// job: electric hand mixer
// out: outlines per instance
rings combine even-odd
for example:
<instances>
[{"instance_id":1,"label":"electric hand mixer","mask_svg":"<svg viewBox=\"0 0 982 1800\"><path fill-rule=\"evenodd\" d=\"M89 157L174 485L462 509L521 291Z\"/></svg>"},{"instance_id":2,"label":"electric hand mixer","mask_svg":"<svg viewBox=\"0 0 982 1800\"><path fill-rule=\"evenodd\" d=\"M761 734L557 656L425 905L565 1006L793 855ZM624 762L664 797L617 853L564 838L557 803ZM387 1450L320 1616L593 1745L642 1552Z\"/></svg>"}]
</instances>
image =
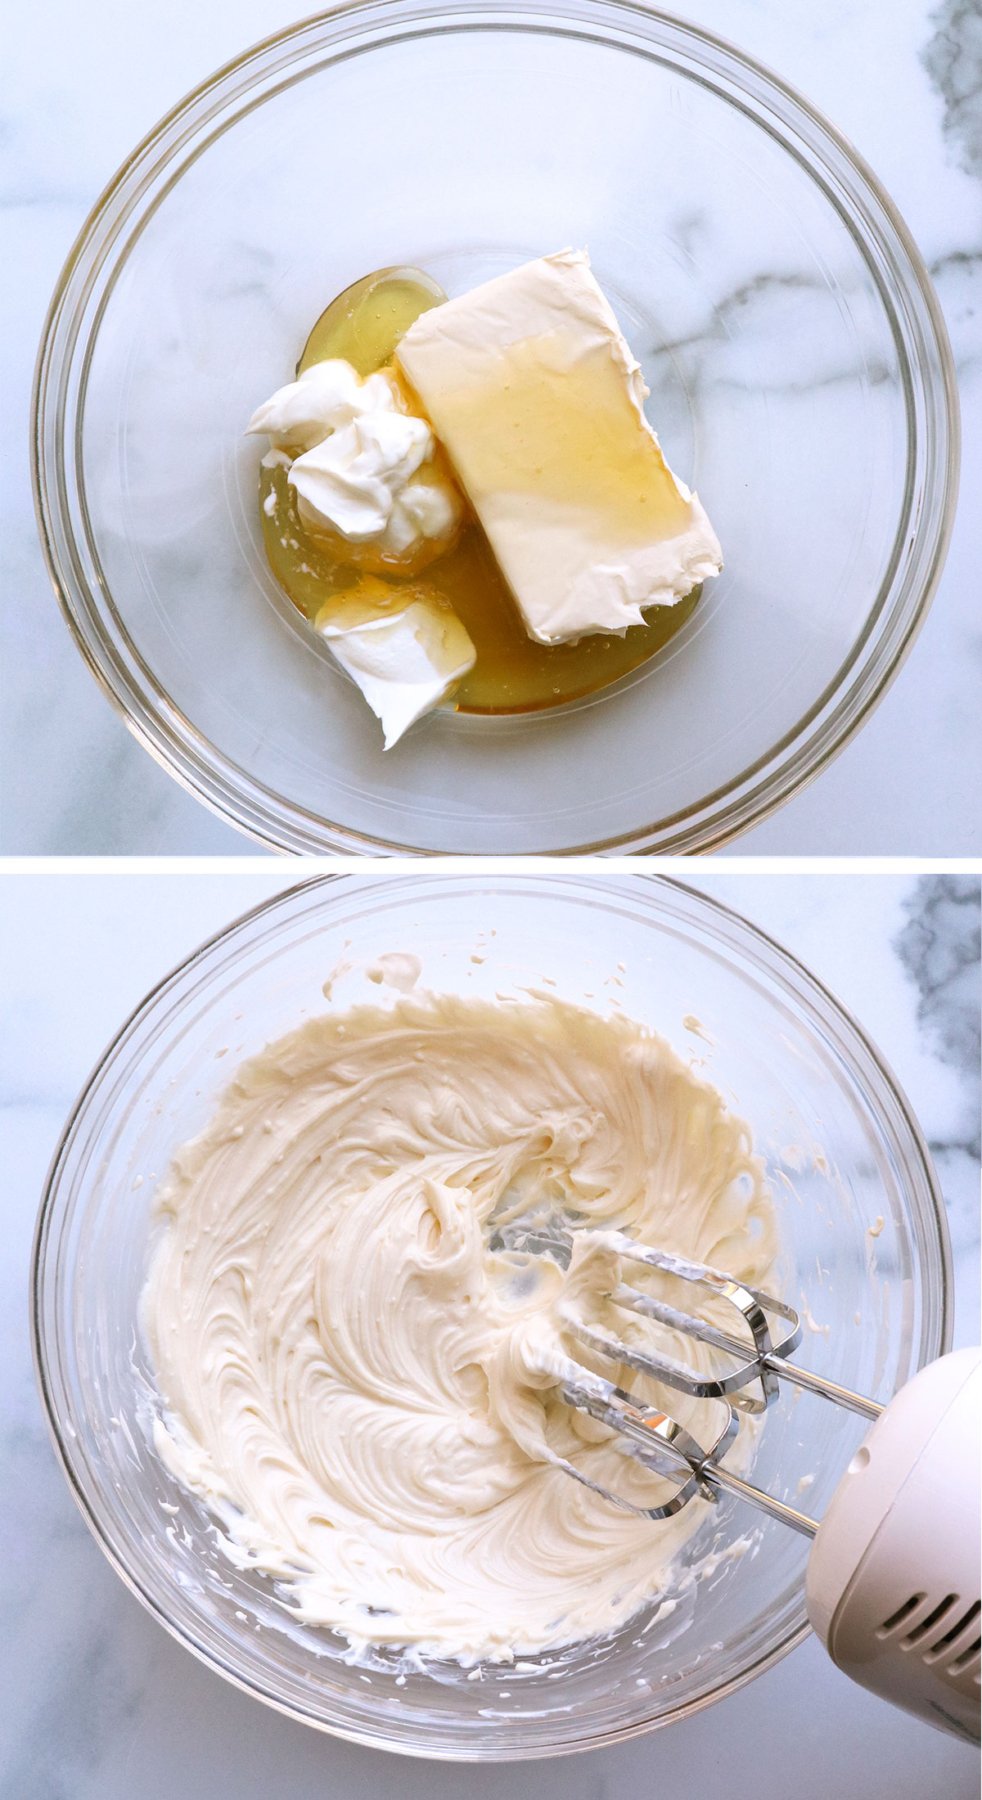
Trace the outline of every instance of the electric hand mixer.
<instances>
[{"instance_id":1,"label":"electric hand mixer","mask_svg":"<svg viewBox=\"0 0 982 1800\"><path fill-rule=\"evenodd\" d=\"M726 1402L726 1422L712 1444L699 1444L680 1423L574 1359L563 1368L563 1399L624 1436L625 1449L647 1467L678 1484L662 1505L642 1509L603 1488L610 1501L657 1519L675 1513L697 1495L713 1500L723 1489L814 1540L805 1579L809 1619L835 1664L854 1681L942 1729L977 1742L980 1728L980 1438L982 1434L982 1350L968 1349L949 1354L920 1371L885 1407L799 1367L789 1360L803 1333L792 1307L711 1267L650 1248L614 1230L589 1234L617 1256L692 1285L713 1297L715 1314L732 1312L732 1330L625 1284L607 1296L616 1305L709 1347L722 1362L708 1375L650 1347L627 1343L567 1312L566 1332L593 1352L689 1395ZM776 1399L781 1378L876 1422L855 1453L820 1523L728 1470L724 1459L739 1430L739 1412L762 1412ZM507 1248L569 1260L571 1235L550 1225L547 1230L512 1226L501 1234Z\"/></svg>"}]
</instances>

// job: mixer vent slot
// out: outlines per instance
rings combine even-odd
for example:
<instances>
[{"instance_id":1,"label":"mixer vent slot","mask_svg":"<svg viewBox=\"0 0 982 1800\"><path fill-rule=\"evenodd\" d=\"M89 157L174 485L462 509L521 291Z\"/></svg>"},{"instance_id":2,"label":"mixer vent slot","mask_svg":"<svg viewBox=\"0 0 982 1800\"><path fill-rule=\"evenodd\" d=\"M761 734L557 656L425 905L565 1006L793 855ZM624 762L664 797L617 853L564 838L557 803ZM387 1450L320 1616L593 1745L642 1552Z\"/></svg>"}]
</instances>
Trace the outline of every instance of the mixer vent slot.
<instances>
[{"instance_id":1,"label":"mixer vent slot","mask_svg":"<svg viewBox=\"0 0 982 1800\"><path fill-rule=\"evenodd\" d=\"M979 1618L982 1608L978 1601L961 1614L955 1621L925 1654L925 1660L931 1662L941 1659L971 1627ZM978 1638L974 1647L978 1649ZM967 1648L959 1645L960 1649Z\"/></svg>"},{"instance_id":2,"label":"mixer vent slot","mask_svg":"<svg viewBox=\"0 0 982 1800\"><path fill-rule=\"evenodd\" d=\"M954 1676L959 1676L968 1672L973 1662L978 1661L982 1650L982 1639L977 1639L951 1663L949 1673ZM974 1679L978 1684L979 1678L978 1671Z\"/></svg>"},{"instance_id":3,"label":"mixer vent slot","mask_svg":"<svg viewBox=\"0 0 982 1800\"><path fill-rule=\"evenodd\" d=\"M926 1598L925 1594L921 1593L912 1596L898 1609L883 1622L879 1628L876 1635L881 1638L889 1636L901 1626L923 1603Z\"/></svg>"},{"instance_id":4,"label":"mixer vent slot","mask_svg":"<svg viewBox=\"0 0 982 1800\"><path fill-rule=\"evenodd\" d=\"M979 1620L982 1615L982 1603L975 1601L965 1612L939 1642L934 1652L925 1657L926 1661L936 1661L947 1655L952 1656L944 1671L949 1678L958 1679L970 1673L974 1663L976 1667L974 1679L979 1682L978 1664L982 1653L982 1636L979 1632ZM973 1634L968 1642L964 1641L969 1633Z\"/></svg>"},{"instance_id":5,"label":"mixer vent slot","mask_svg":"<svg viewBox=\"0 0 982 1800\"><path fill-rule=\"evenodd\" d=\"M948 1594L922 1619L905 1635L901 1641L904 1648L913 1648L929 1639L936 1626L945 1619L956 1602L956 1595ZM928 1648L933 1649L934 1645L929 1643Z\"/></svg>"}]
</instances>

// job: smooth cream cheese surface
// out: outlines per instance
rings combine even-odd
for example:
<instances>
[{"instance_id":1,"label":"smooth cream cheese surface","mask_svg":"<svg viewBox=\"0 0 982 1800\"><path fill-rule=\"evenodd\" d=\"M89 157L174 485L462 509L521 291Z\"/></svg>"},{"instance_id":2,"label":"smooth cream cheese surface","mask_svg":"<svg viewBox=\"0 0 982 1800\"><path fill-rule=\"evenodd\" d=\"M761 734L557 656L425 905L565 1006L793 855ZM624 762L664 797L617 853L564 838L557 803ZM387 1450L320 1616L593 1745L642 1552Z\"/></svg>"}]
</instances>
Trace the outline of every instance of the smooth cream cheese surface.
<instances>
[{"instance_id":1,"label":"smooth cream cheese surface","mask_svg":"<svg viewBox=\"0 0 982 1800\"><path fill-rule=\"evenodd\" d=\"M720 546L703 506L669 467L643 408L649 389L583 252L567 250L527 263L421 315L397 346L396 361L415 391L486 533L531 637L544 644L564 643L594 632L621 632L643 622L645 607L675 604L723 567Z\"/></svg>"},{"instance_id":2,"label":"smooth cream cheese surface","mask_svg":"<svg viewBox=\"0 0 982 1800\"><path fill-rule=\"evenodd\" d=\"M612 1227L762 1282L777 1251L771 1201L746 1128L713 1089L651 1032L622 1017L604 1018L545 996L495 1002L413 993L313 1019L241 1066L203 1134L179 1152L158 1196L159 1226L141 1310L163 1404L154 1437L165 1464L219 1519L230 1555L281 1579L299 1617L363 1643L409 1646L431 1657L508 1659L612 1630L671 1585L673 1560L704 1512L700 1501L663 1523L620 1509L570 1476L563 1465L642 1504L665 1496L666 1484L625 1455L618 1438L563 1402L556 1372L577 1349L563 1322L568 1312L626 1335L653 1329L606 1299L621 1273L617 1256L588 1230ZM496 1229L512 1218L561 1213L575 1225L571 1266L489 1248ZM718 1408L665 1392L665 1405L698 1434L717 1419ZM670 1353L694 1359L694 1346L662 1336Z\"/></svg>"}]
</instances>

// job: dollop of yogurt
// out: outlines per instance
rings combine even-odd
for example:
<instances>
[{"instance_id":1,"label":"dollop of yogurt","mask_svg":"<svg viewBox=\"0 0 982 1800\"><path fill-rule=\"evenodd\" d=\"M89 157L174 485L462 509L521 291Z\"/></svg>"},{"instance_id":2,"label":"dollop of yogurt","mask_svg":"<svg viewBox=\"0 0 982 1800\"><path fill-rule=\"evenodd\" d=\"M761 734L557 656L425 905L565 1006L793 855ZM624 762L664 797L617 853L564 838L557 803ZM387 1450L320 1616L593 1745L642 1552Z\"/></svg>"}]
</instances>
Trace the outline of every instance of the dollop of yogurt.
<instances>
[{"instance_id":1,"label":"dollop of yogurt","mask_svg":"<svg viewBox=\"0 0 982 1800\"><path fill-rule=\"evenodd\" d=\"M571 1313L639 1344L656 1326L610 1300L621 1278L642 1286L650 1273L618 1255L619 1231L727 1268L755 1286L769 1276L776 1249L773 1205L747 1127L663 1040L622 1016L605 1018L547 997L497 1002L413 991L310 1020L241 1066L203 1133L178 1154L156 1197L158 1232L141 1311L162 1401L154 1441L168 1469L210 1507L232 1559L278 1578L298 1618L342 1632L354 1646L385 1643L458 1660L504 1660L617 1629L642 1605L672 1592L674 1559L705 1513L698 1499L658 1525L603 1498L597 1487L649 1506L672 1490L624 1452L624 1441L563 1398L571 1359L592 1359L567 1328ZM720 1409L593 1358L594 1367L668 1410L708 1443ZM556 1216L574 1220L570 1262L510 1251L500 1233L510 1220ZM705 1367L705 1347L666 1331L667 1352ZM408 959L388 960L404 987L418 971Z\"/></svg>"},{"instance_id":2,"label":"dollop of yogurt","mask_svg":"<svg viewBox=\"0 0 982 1800\"><path fill-rule=\"evenodd\" d=\"M387 751L399 741L412 724L439 705L474 664L477 656L471 639L453 611L424 596L411 600L404 606L354 624L333 618L330 604L314 623L327 641L337 661L346 670L382 724L384 747Z\"/></svg>"},{"instance_id":3,"label":"dollop of yogurt","mask_svg":"<svg viewBox=\"0 0 982 1800\"><path fill-rule=\"evenodd\" d=\"M269 435L272 458L289 466L288 480L296 492L299 517L310 531L335 533L354 546L368 545L397 564L411 563L422 547L449 543L461 520L463 508L460 492L435 460L436 440L427 421L411 412L405 391L395 374L385 369L363 377L344 359L332 359L312 365L295 381L277 390L251 417L247 433Z\"/></svg>"}]
</instances>

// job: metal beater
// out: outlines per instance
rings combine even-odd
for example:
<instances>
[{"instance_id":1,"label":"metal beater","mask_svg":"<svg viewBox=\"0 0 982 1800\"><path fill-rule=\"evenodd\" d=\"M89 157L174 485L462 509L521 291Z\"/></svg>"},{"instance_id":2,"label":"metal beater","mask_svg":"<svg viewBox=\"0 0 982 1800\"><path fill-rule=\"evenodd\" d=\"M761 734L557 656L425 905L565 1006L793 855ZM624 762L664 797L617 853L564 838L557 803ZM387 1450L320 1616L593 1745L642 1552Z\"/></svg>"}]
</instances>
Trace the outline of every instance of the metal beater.
<instances>
[{"instance_id":1,"label":"metal beater","mask_svg":"<svg viewBox=\"0 0 982 1800\"><path fill-rule=\"evenodd\" d=\"M922 1370L885 1406L788 1361L802 1340L800 1318L790 1305L709 1266L641 1244L622 1232L589 1230L590 1240L618 1256L688 1283L732 1310L732 1330L621 1282L607 1297L615 1306L660 1324L712 1349L721 1361L709 1375L646 1344L642 1349L581 1320L571 1307L562 1319L567 1333L593 1353L691 1396L723 1402L726 1420L712 1443L702 1445L676 1420L573 1358L561 1359L558 1386L565 1401L621 1435L628 1453L675 1484L675 1491L659 1505L643 1508L599 1486L568 1463L567 1471L615 1504L655 1520L675 1514L697 1495L713 1500L722 1489L813 1540L805 1590L811 1622L833 1659L852 1679L937 1726L977 1742L982 1654L979 1556L982 1352L967 1349L944 1357ZM726 1468L722 1460L738 1433L740 1412L763 1413L777 1397L781 1378L875 1422L847 1468L820 1523ZM545 1227L510 1225L499 1234L504 1249L569 1261L573 1233L551 1223Z\"/></svg>"}]
</instances>

